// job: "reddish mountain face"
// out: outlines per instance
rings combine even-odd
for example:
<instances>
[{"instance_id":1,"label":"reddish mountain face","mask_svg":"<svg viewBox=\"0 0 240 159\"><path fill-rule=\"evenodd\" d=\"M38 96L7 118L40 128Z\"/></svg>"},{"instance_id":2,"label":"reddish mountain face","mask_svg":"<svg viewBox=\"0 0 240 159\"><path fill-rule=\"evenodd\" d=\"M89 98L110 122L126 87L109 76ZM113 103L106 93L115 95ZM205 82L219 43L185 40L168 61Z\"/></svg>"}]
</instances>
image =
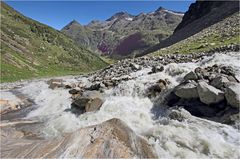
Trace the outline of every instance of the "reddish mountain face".
<instances>
[{"instance_id":1,"label":"reddish mountain face","mask_svg":"<svg viewBox=\"0 0 240 159\"><path fill-rule=\"evenodd\" d=\"M121 55L125 56L130 54L135 50L143 49L144 48L148 47L148 45L143 41L143 37L141 33L138 32L138 33L133 34L129 36L125 39L119 43L119 44L114 51L115 54Z\"/></svg>"}]
</instances>

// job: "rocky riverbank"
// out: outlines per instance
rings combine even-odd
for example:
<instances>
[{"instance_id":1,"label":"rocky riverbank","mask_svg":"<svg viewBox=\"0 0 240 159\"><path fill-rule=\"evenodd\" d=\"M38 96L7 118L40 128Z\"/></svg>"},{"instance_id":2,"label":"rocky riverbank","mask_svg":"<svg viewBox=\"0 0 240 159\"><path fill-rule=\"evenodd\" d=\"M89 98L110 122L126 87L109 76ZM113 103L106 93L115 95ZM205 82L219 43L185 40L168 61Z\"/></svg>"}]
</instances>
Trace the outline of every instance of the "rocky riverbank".
<instances>
[{"instance_id":1,"label":"rocky riverbank","mask_svg":"<svg viewBox=\"0 0 240 159\"><path fill-rule=\"evenodd\" d=\"M195 70L188 73L184 76L182 81L165 97L165 104L170 107L183 107L193 115L205 118L223 123L233 125L239 125L240 92L240 87L239 80L234 73L234 69L230 66L219 65L215 64L204 68L198 66ZM136 78L130 74L133 72L139 71L145 68L152 68L147 74L153 74L164 71L164 65L171 63L197 62L203 58L204 54L197 55L168 55L160 57L142 58L131 60L124 60L115 65L112 65L105 69L92 75L90 80L92 84L89 87L85 86L81 83L75 83L70 85L66 85L65 88L74 88L68 91L72 96L73 101L72 106L72 112L79 114L86 112L99 110L104 101L103 93L105 89L113 88L123 81L132 80ZM150 98L156 97L163 91L170 91L166 89L171 82L167 79L160 78L157 82L146 89L144 95ZM51 83L49 87L53 87Z\"/></svg>"}]
</instances>

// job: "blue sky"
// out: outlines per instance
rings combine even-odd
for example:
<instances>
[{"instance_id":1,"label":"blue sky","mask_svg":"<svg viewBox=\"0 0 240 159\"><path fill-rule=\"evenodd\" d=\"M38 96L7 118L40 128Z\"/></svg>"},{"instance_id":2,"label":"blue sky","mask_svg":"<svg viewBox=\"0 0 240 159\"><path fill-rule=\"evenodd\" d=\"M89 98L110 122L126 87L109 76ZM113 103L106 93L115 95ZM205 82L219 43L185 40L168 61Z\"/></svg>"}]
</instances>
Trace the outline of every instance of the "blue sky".
<instances>
[{"instance_id":1,"label":"blue sky","mask_svg":"<svg viewBox=\"0 0 240 159\"><path fill-rule=\"evenodd\" d=\"M167 9L171 10L184 12L188 10L189 5L194 1L162 1L146 1L140 1L4 1L9 5L26 16L59 30L67 24L74 19L84 25L88 23L93 20L105 20L107 19L117 12L125 11L131 14L136 15L142 12L151 12L155 10L161 6Z\"/></svg>"}]
</instances>

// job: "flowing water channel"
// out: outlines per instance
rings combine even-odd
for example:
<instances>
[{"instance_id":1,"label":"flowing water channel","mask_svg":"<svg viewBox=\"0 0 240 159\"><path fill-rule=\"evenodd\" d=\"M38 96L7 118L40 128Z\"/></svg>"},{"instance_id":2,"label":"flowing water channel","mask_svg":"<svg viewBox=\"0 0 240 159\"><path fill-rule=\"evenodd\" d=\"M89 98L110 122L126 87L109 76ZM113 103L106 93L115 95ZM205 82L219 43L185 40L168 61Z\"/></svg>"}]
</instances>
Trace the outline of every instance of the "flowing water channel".
<instances>
[{"instance_id":1,"label":"flowing water channel","mask_svg":"<svg viewBox=\"0 0 240 159\"><path fill-rule=\"evenodd\" d=\"M230 126L191 116L186 120L181 122L176 120L172 120L166 117L167 107L160 103L164 98L164 92L154 99L150 99L144 95L147 88L160 79L168 79L171 83L169 88L176 86L182 79L186 73L193 70L197 67L211 66L215 64L222 64L233 67L236 72L238 80L240 77L240 54L234 53L232 54L215 54L196 63L185 63L177 64L173 63L166 65L164 71L159 73L149 75L150 68L145 68L140 71L132 73L131 76L136 78L132 80L122 82L116 87L105 91L105 101L99 111L95 112L90 112L77 116L65 110L71 108L71 96L66 89L57 89L53 90L48 88L48 84L43 80L33 81L23 84L17 91L29 98L34 102L35 108L26 115L24 119L36 119L44 123L41 131L43 136L47 138L55 137L67 133L73 132L80 128L83 128L92 125L101 123L109 119L118 118L123 121L139 135L147 139L150 144L155 148L159 158L238 158L240 145L240 131ZM89 78L83 77L79 77L71 78L67 77L63 79L67 82L82 82L89 86ZM1 90L1 98L12 100L17 100L12 90Z\"/></svg>"}]
</instances>

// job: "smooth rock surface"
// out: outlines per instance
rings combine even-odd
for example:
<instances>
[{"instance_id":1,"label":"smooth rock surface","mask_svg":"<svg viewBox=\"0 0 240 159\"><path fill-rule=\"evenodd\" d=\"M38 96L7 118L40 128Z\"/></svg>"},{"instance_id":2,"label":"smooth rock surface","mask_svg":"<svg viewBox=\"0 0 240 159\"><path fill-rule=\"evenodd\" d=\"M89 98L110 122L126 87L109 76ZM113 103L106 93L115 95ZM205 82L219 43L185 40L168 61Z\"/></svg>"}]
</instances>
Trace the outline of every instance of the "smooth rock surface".
<instances>
[{"instance_id":1,"label":"smooth rock surface","mask_svg":"<svg viewBox=\"0 0 240 159\"><path fill-rule=\"evenodd\" d=\"M219 89L221 89L224 85L225 83L229 82L228 78L224 76L219 76L215 78L210 82L210 86L211 85Z\"/></svg>"},{"instance_id":2,"label":"smooth rock surface","mask_svg":"<svg viewBox=\"0 0 240 159\"><path fill-rule=\"evenodd\" d=\"M197 91L199 95L200 101L208 105L211 104L215 104L220 102L224 100L224 94L221 90L217 89L216 88L212 86L207 84L206 82L202 81L201 80L198 84L197 89Z\"/></svg>"},{"instance_id":3,"label":"smooth rock surface","mask_svg":"<svg viewBox=\"0 0 240 159\"><path fill-rule=\"evenodd\" d=\"M183 98L189 99L192 98L198 98L198 94L197 90L196 83L192 82L187 82L189 83L183 83L176 87L174 92L178 97Z\"/></svg>"},{"instance_id":4,"label":"smooth rock surface","mask_svg":"<svg viewBox=\"0 0 240 159\"><path fill-rule=\"evenodd\" d=\"M152 146L148 144L146 140L140 137L133 132L125 123L118 119L112 119L97 125L91 126L84 128L80 129L75 132L63 135L63 136L52 139L32 139L30 140L22 138L7 138L1 136L1 158L134 158L132 157L141 158L157 158L156 154Z\"/></svg>"},{"instance_id":5,"label":"smooth rock surface","mask_svg":"<svg viewBox=\"0 0 240 159\"><path fill-rule=\"evenodd\" d=\"M227 102L233 107L240 108L240 84L238 83L230 83L227 87L226 85L226 90L225 95Z\"/></svg>"},{"instance_id":6,"label":"smooth rock surface","mask_svg":"<svg viewBox=\"0 0 240 159\"><path fill-rule=\"evenodd\" d=\"M187 80L185 81L190 80L197 80L198 78L198 77L194 71L193 71L189 72L189 73L185 75L184 80Z\"/></svg>"}]
</instances>

